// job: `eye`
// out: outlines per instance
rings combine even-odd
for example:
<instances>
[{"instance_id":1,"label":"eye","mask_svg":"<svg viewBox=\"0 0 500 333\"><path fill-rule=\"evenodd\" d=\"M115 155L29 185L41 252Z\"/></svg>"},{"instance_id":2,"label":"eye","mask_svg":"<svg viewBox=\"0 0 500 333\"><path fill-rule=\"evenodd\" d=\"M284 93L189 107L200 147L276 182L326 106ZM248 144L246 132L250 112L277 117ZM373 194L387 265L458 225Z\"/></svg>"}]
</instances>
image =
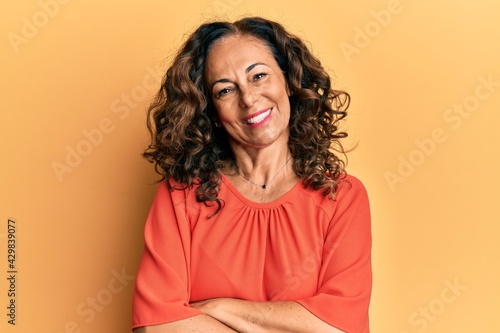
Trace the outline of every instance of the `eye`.
<instances>
[{"instance_id":1,"label":"eye","mask_svg":"<svg viewBox=\"0 0 500 333\"><path fill-rule=\"evenodd\" d=\"M227 94L231 92L231 89L229 88L225 88L223 89L218 92L217 91L216 97L218 98L222 97Z\"/></svg>"},{"instance_id":2,"label":"eye","mask_svg":"<svg viewBox=\"0 0 500 333\"><path fill-rule=\"evenodd\" d=\"M258 73L253 76L253 80L254 82L257 81L261 80L263 78L269 74L266 73Z\"/></svg>"}]
</instances>

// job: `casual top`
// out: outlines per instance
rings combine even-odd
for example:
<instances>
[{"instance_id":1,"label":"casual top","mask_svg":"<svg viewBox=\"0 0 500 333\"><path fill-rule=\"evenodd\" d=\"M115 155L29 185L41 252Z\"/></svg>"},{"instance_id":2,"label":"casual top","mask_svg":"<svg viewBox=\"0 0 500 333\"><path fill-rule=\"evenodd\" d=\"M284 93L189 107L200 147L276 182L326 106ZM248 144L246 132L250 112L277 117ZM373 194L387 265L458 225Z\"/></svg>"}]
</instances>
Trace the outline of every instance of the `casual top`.
<instances>
[{"instance_id":1,"label":"casual top","mask_svg":"<svg viewBox=\"0 0 500 333\"><path fill-rule=\"evenodd\" d=\"M225 297L257 301L289 300L298 302L315 315L331 325L346 332L369 333L368 310L372 283L370 214L367 194L361 182L350 175L340 182L335 198L331 200L320 191L308 189L300 182L280 198L270 203L256 203L243 196L223 174L218 197L224 201L222 211L210 218L216 208L215 202L211 207L197 201L194 189L170 191L165 180L159 186L145 226L145 246L137 275L133 301L133 327L156 325L179 320L202 313L198 310L190 307L188 303L212 298Z\"/></svg>"}]
</instances>

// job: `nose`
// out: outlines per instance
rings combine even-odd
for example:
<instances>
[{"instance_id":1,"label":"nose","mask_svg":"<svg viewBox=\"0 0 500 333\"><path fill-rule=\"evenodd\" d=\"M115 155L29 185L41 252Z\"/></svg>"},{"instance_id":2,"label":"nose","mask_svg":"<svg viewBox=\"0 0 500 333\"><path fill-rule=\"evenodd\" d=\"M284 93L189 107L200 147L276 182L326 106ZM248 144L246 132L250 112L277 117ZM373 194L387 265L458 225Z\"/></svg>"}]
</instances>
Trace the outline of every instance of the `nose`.
<instances>
[{"instance_id":1,"label":"nose","mask_svg":"<svg viewBox=\"0 0 500 333\"><path fill-rule=\"evenodd\" d=\"M258 99L258 93L255 88L251 86L247 86L245 87L240 87L240 106L248 108L253 106Z\"/></svg>"}]
</instances>

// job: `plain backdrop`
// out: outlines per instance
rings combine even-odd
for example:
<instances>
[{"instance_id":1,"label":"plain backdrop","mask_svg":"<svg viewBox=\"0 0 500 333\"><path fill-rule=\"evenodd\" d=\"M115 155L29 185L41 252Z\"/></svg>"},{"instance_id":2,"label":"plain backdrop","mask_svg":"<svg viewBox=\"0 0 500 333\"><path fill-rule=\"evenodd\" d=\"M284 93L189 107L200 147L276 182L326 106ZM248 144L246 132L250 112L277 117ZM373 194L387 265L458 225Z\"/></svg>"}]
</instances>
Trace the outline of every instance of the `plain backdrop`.
<instances>
[{"instance_id":1,"label":"plain backdrop","mask_svg":"<svg viewBox=\"0 0 500 333\"><path fill-rule=\"evenodd\" d=\"M139 156L149 141L145 126L146 109L159 86L159 82L177 48L200 22L219 18L233 20L248 15L260 15L281 22L292 32L305 39L332 77L336 88L348 90L352 97L350 113L342 127L350 133L345 145L358 147L349 155L348 172L362 179L368 190L372 206L374 286L370 312L372 333L498 332L500 229L498 130L500 122L500 2L492 0L380 0L351 2L327 0L304 1L224 0L167 1L28 0L0 4L0 277L1 332L82 333L130 331L133 282L143 244L142 228L156 188L153 166ZM16 220L16 325L8 325L7 219Z\"/></svg>"}]
</instances>

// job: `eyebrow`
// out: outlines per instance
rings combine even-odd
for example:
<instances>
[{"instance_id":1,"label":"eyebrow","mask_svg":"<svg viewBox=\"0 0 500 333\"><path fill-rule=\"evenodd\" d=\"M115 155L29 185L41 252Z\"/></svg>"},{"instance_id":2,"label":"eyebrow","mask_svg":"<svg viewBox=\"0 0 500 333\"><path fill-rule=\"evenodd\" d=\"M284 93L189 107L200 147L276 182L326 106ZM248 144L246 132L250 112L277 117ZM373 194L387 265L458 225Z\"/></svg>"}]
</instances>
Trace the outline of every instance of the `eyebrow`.
<instances>
[{"instance_id":1,"label":"eyebrow","mask_svg":"<svg viewBox=\"0 0 500 333\"><path fill-rule=\"evenodd\" d=\"M257 66L260 65L268 66L267 65L267 64L261 62L257 62L257 63L252 64L245 69L245 73L248 73ZM216 81L211 85L211 89L218 83L227 83L231 82L230 80L226 78L223 78Z\"/></svg>"}]
</instances>

